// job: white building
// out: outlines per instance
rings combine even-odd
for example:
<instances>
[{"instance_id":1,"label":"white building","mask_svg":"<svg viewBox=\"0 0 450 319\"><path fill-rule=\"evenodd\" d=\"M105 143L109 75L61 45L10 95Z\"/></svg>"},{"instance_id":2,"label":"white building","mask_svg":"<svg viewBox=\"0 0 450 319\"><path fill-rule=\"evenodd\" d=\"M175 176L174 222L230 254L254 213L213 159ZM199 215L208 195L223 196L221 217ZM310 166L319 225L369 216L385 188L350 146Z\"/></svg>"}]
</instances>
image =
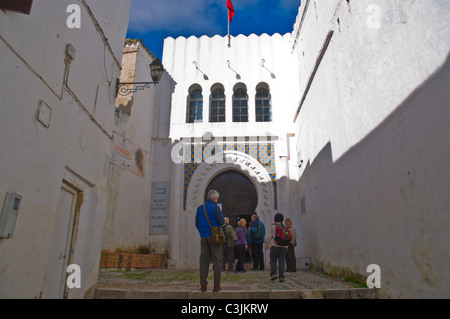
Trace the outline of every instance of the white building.
<instances>
[{"instance_id":1,"label":"white building","mask_svg":"<svg viewBox=\"0 0 450 319\"><path fill-rule=\"evenodd\" d=\"M199 254L198 233L193 227L197 207L202 203L209 188L216 188L221 195L220 202L225 216L229 217L232 225L236 226L237 217L249 218L256 211L265 225L269 226L276 211L283 212L286 217L291 216L288 193L289 166L288 159L290 155L289 143L290 133L294 132L294 123L288 118L296 109L296 89L299 85L298 74L291 71L297 69L297 60L291 53L290 34L269 36L265 34L261 36L252 35L248 37L239 36L231 40L231 47L227 48L228 38L217 36L213 37L165 39L163 65L177 84L172 97L170 136L174 143L172 158L177 164L172 172L171 196L172 200L171 213L175 215L169 229L174 239L169 253L171 264L180 267L197 267ZM213 159L206 159L213 154Z\"/></svg>"},{"instance_id":2,"label":"white building","mask_svg":"<svg viewBox=\"0 0 450 319\"><path fill-rule=\"evenodd\" d=\"M116 78L120 77L122 52L129 16L130 1L88 0L75 1L59 0L55 1L17 1L16 4L32 4L31 12L22 7L27 14L0 9L0 73L2 77L0 88L1 117L0 154L0 194L2 210L0 249L0 298L84 298L97 280L103 231L108 201L107 185L113 132ZM81 270L80 282L81 288L67 289L65 277L68 264L77 264ZM9 196L13 196L19 200L9 205Z\"/></svg>"}]
</instances>

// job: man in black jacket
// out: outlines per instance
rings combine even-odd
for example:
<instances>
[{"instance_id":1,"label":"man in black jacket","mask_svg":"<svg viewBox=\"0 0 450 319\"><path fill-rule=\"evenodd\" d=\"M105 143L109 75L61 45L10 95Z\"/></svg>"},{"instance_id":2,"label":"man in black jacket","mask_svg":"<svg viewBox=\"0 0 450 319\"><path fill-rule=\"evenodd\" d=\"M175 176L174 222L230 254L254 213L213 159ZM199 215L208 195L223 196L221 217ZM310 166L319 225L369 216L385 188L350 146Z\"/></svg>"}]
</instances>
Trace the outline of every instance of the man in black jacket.
<instances>
[{"instance_id":1,"label":"man in black jacket","mask_svg":"<svg viewBox=\"0 0 450 319\"><path fill-rule=\"evenodd\" d=\"M249 227L250 240L250 244L253 262L253 268L250 270L264 270L264 263L263 244L265 240L265 228L263 223L259 219L258 215L255 214L251 216L251 221L252 221L250 229Z\"/></svg>"}]
</instances>

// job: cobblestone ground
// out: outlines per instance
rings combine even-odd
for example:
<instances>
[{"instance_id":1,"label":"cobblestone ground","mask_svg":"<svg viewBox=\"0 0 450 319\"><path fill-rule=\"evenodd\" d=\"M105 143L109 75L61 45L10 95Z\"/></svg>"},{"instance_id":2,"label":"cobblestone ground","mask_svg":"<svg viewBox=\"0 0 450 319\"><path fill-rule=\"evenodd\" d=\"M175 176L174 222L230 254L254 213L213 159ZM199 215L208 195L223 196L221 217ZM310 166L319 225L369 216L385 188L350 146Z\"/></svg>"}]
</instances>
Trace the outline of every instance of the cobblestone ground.
<instances>
[{"instance_id":1,"label":"cobblestone ground","mask_svg":"<svg viewBox=\"0 0 450 319\"><path fill-rule=\"evenodd\" d=\"M99 274L97 288L112 288L134 290L194 290L199 289L199 274L198 270L178 270L156 269L134 270L108 270L102 269ZM348 282L338 278L334 278L326 276L307 270L303 270L293 273L286 273L286 278L284 282L274 281L270 281L269 270L259 271L249 271L245 273L226 272L222 272L222 281L221 286L223 290L288 290L311 289L339 289L356 288L356 284ZM210 288L212 288L213 282L213 277L211 269L208 278Z\"/></svg>"}]
</instances>

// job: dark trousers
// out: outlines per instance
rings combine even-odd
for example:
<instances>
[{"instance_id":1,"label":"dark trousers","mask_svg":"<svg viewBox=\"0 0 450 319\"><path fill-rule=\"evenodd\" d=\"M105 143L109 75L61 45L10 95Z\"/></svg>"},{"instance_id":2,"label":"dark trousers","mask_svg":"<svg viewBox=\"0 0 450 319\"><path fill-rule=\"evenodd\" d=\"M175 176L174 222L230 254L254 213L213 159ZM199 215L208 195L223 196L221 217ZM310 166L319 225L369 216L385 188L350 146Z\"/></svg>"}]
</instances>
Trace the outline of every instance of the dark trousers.
<instances>
[{"instance_id":1,"label":"dark trousers","mask_svg":"<svg viewBox=\"0 0 450 319\"><path fill-rule=\"evenodd\" d=\"M207 279L209 270L209 266L211 259L213 263L214 277L214 286L219 286L221 281L221 274L222 252L222 246L217 246L211 245L210 240L210 237L201 238L201 243L200 266L200 284L207 286Z\"/></svg>"},{"instance_id":2,"label":"dark trousers","mask_svg":"<svg viewBox=\"0 0 450 319\"><path fill-rule=\"evenodd\" d=\"M287 248L283 247L278 247L274 246L270 248L270 276L272 276L277 275L277 265L278 263L278 277L281 278L285 278L284 271L285 273L285 259Z\"/></svg>"},{"instance_id":3,"label":"dark trousers","mask_svg":"<svg viewBox=\"0 0 450 319\"><path fill-rule=\"evenodd\" d=\"M290 244L288 247L288 248L285 259L286 259L286 271L289 272L296 272L296 260L294 246Z\"/></svg>"},{"instance_id":4,"label":"dark trousers","mask_svg":"<svg viewBox=\"0 0 450 319\"><path fill-rule=\"evenodd\" d=\"M264 268L264 260L263 247L263 243L251 243L251 249L253 261L253 268L260 268L262 271Z\"/></svg>"},{"instance_id":5,"label":"dark trousers","mask_svg":"<svg viewBox=\"0 0 450 319\"><path fill-rule=\"evenodd\" d=\"M236 271L244 270L245 252L245 246L243 245L236 245L237 262L236 267Z\"/></svg>"},{"instance_id":6,"label":"dark trousers","mask_svg":"<svg viewBox=\"0 0 450 319\"><path fill-rule=\"evenodd\" d=\"M234 246L232 247L226 247L226 245L223 245L222 252L222 270L226 270L226 264L228 264L228 270L233 270L233 265L234 253L233 255Z\"/></svg>"}]
</instances>

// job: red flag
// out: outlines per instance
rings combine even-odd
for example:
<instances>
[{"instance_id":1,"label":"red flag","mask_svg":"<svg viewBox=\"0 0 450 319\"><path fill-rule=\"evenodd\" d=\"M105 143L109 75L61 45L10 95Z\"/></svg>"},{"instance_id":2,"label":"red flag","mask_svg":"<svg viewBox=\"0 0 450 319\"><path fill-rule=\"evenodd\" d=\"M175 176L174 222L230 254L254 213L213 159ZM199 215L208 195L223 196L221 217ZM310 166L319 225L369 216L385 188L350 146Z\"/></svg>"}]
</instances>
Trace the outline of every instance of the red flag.
<instances>
[{"instance_id":1,"label":"red flag","mask_svg":"<svg viewBox=\"0 0 450 319\"><path fill-rule=\"evenodd\" d=\"M229 22L233 22L232 21L234 14L234 10L233 5L231 0L227 0L227 6L228 10Z\"/></svg>"}]
</instances>

